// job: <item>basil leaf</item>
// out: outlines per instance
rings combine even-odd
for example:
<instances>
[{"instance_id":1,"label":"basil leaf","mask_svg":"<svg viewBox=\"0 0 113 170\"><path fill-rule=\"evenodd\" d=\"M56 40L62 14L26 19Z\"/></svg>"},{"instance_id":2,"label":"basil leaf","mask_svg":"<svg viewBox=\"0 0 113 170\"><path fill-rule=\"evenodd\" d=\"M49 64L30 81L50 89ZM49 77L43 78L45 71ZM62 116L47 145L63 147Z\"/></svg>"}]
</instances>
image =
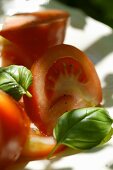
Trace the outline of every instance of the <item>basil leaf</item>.
<instances>
[{"instance_id":1,"label":"basil leaf","mask_svg":"<svg viewBox=\"0 0 113 170\"><path fill-rule=\"evenodd\" d=\"M27 90L30 85L31 85L32 81L32 76L31 71L26 68L27 67L15 65L11 65L7 67L1 67L0 70L0 89L4 91L10 95L17 100L19 100L23 94L25 94L29 96L30 98L31 96L31 95Z\"/></svg>"},{"instance_id":2,"label":"basil leaf","mask_svg":"<svg viewBox=\"0 0 113 170\"><path fill-rule=\"evenodd\" d=\"M104 139L103 139L99 145L103 145L103 144L108 142L111 138L113 133L113 129L112 127L110 131Z\"/></svg>"},{"instance_id":3,"label":"basil leaf","mask_svg":"<svg viewBox=\"0 0 113 170\"><path fill-rule=\"evenodd\" d=\"M107 111L103 108L96 107L93 107L89 108L84 108L70 111L63 114L59 119L55 128L54 129L53 133L55 138L57 142L57 146L61 144L63 144L75 149L81 149L79 150L89 149L98 145L104 140L104 143L110 139L110 133L112 129L111 124L112 126L112 120L109 115ZM107 135L107 139L106 137Z\"/></svg>"}]
</instances>

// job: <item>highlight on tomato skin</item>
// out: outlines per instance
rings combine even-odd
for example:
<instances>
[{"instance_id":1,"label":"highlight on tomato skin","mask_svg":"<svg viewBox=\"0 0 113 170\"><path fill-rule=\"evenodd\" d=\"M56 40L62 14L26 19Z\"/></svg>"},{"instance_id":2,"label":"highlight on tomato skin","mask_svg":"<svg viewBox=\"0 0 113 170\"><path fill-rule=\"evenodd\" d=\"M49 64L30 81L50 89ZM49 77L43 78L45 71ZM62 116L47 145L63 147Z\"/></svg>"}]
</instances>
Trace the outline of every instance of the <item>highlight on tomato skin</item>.
<instances>
[{"instance_id":1,"label":"highlight on tomato skin","mask_svg":"<svg viewBox=\"0 0 113 170\"><path fill-rule=\"evenodd\" d=\"M26 141L29 130L29 125L30 127L29 120L26 114L19 104L14 99L4 92L0 90L0 167L4 167L16 161L19 157L22 151L24 145Z\"/></svg>"},{"instance_id":2,"label":"highlight on tomato skin","mask_svg":"<svg viewBox=\"0 0 113 170\"><path fill-rule=\"evenodd\" d=\"M41 11L29 13L22 13L16 14L7 18L6 19L3 24L3 27L0 33L1 36L4 37L1 42L2 42L2 48L1 52L2 60L2 65L5 66L12 64L19 64L26 66L30 68L34 61L39 58L46 52L47 48L48 48L55 45L63 43L65 36L68 21L69 15L66 11L58 10L44 10L46 11Z\"/></svg>"},{"instance_id":3,"label":"highlight on tomato skin","mask_svg":"<svg viewBox=\"0 0 113 170\"><path fill-rule=\"evenodd\" d=\"M24 97L25 109L28 115L33 122L39 129L43 133L46 135L51 136L57 120L63 113L70 110L84 107L88 107L95 106L99 105L102 100L102 91L101 84L93 63L84 53L75 47L70 45L62 44L49 48L46 54L42 56L39 60L34 63L31 70L33 75L33 82L29 90L33 97L31 98Z\"/></svg>"}]
</instances>

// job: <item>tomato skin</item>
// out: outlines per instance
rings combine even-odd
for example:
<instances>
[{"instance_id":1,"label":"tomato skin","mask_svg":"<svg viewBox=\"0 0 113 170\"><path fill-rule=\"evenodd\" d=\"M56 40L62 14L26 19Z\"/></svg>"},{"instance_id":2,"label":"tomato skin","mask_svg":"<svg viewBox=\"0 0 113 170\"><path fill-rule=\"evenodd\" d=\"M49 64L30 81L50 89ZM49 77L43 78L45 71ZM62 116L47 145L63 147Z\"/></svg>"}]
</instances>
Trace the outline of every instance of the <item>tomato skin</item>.
<instances>
[{"instance_id":1,"label":"tomato skin","mask_svg":"<svg viewBox=\"0 0 113 170\"><path fill-rule=\"evenodd\" d=\"M51 135L56 122L60 115L69 110L84 107L96 106L101 103L102 97L102 91L100 81L93 64L87 56L82 52L78 49L72 46L63 44L59 45L50 48L46 54L32 66L33 81L32 85L29 90L33 97L31 98L24 97L26 111L28 115L29 115L31 119L39 129L43 133L47 135ZM73 69L70 70L69 66L73 65Z\"/></svg>"},{"instance_id":2,"label":"tomato skin","mask_svg":"<svg viewBox=\"0 0 113 170\"><path fill-rule=\"evenodd\" d=\"M65 35L66 28L69 15L68 13L63 11L57 10L47 10L45 11L29 13L23 13L15 15L7 19L4 23L3 28L0 32L0 35L10 41L3 40L3 48L1 53L2 59L2 65L4 66L12 64L20 64L26 66L30 68L33 62L40 57L46 52L47 48L55 45L63 43Z\"/></svg>"},{"instance_id":3,"label":"tomato skin","mask_svg":"<svg viewBox=\"0 0 113 170\"><path fill-rule=\"evenodd\" d=\"M26 141L27 136L29 131L29 120L26 114L21 107L14 99L4 92L0 90L0 167L2 167L7 166L7 162L9 164L15 162L19 157L22 151L24 145Z\"/></svg>"}]
</instances>

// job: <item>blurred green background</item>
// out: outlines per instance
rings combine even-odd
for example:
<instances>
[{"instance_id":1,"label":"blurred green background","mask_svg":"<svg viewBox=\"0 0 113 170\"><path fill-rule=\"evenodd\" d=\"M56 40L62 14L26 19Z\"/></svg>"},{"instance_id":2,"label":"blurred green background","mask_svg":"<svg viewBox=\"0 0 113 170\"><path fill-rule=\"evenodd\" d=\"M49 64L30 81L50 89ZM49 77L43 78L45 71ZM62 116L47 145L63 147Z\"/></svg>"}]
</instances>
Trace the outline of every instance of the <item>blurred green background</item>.
<instances>
[{"instance_id":1,"label":"blurred green background","mask_svg":"<svg viewBox=\"0 0 113 170\"><path fill-rule=\"evenodd\" d=\"M95 19L104 23L108 25L112 28L113 28L113 0L58 0L58 1L66 4L67 5L81 9L88 15Z\"/></svg>"}]
</instances>

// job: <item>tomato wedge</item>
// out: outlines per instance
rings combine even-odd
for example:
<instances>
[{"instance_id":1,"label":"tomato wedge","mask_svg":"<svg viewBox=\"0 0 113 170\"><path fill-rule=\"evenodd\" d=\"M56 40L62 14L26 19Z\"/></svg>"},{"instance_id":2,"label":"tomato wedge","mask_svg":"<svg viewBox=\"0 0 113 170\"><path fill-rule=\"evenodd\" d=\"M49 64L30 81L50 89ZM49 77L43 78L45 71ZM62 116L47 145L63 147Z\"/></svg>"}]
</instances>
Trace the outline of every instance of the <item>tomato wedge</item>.
<instances>
[{"instance_id":1,"label":"tomato wedge","mask_svg":"<svg viewBox=\"0 0 113 170\"><path fill-rule=\"evenodd\" d=\"M47 135L52 135L53 128L55 125L60 115L67 111L77 108L92 106L96 106L101 102L102 98L102 91L100 81L93 64L87 56L83 52L76 48L69 45L64 44L58 45L53 47L49 49L47 53L35 63L32 68L33 79L33 83L30 89L31 95L32 93L32 98L24 97L26 111L32 120L39 129L42 132Z\"/></svg>"},{"instance_id":2,"label":"tomato wedge","mask_svg":"<svg viewBox=\"0 0 113 170\"><path fill-rule=\"evenodd\" d=\"M55 139L51 136L48 136L50 137L41 134L36 128L34 129L31 128L30 132L29 133L28 137L24 146L20 157L18 161L29 161L34 160L47 159L48 156L54 147L55 147L56 143ZM61 145L52 156L52 158L57 156L60 155L65 156L63 155L70 154L69 149L69 148L63 145ZM74 153L77 153L77 151L74 151Z\"/></svg>"},{"instance_id":3,"label":"tomato wedge","mask_svg":"<svg viewBox=\"0 0 113 170\"><path fill-rule=\"evenodd\" d=\"M46 10L44 11L28 13L22 13L14 15L9 17L4 21L2 30L0 31L0 35L6 39L3 39L3 48L1 53L2 59L2 65L5 66L11 64L20 64L29 67L31 67L32 63L37 59L43 54L46 52L47 48L52 46L54 45L61 44L64 40L67 23L69 16L70 15L66 12L61 10Z\"/></svg>"},{"instance_id":4,"label":"tomato wedge","mask_svg":"<svg viewBox=\"0 0 113 170\"><path fill-rule=\"evenodd\" d=\"M38 160L47 159L50 153L55 146L56 142L52 136L51 137L43 136L35 127L35 131L34 129L31 129L26 142L23 149L22 153L17 161L13 164L7 167L5 170L19 169L24 166L30 161ZM80 150L76 150L68 147L63 145L60 145L58 149L55 152L49 159L53 159L54 162L54 158L59 159L63 157L71 155L80 153Z\"/></svg>"},{"instance_id":5,"label":"tomato wedge","mask_svg":"<svg viewBox=\"0 0 113 170\"><path fill-rule=\"evenodd\" d=\"M1 168L5 166L8 166L6 165L16 161L19 157L22 151L24 145L26 141L29 130L29 120L27 116L19 104L12 98L7 94L4 92L0 90L0 166Z\"/></svg>"}]
</instances>

